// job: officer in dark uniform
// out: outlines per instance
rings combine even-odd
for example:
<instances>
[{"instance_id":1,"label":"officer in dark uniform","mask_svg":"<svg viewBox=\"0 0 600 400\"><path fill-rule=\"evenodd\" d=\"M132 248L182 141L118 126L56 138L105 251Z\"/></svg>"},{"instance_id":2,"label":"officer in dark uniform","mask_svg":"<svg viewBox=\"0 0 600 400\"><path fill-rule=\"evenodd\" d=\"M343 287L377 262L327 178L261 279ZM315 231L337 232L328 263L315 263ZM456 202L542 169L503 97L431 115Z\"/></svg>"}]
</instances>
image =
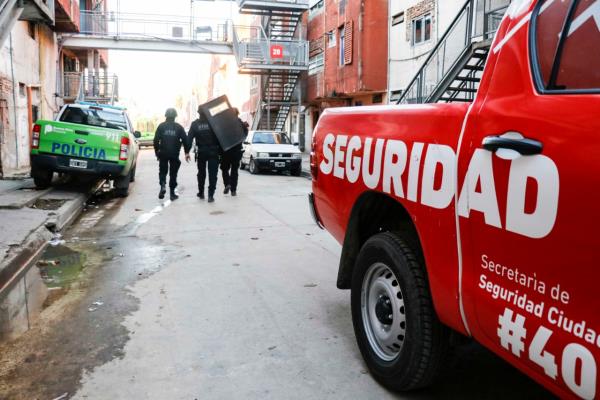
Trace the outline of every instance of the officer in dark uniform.
<instances>
[{"instance_id":1,"label":"officer in dark uniform","mask_svg":"<svg viewBox=\"0 0 600 400\"><path fill-rule=\"evenodd\" d=\"M221 167L224 186L224 194L228 194L230 190L232 196L236 196L237 192L238 175L241 159L244 151L241 143L226 151L223 153L221 159ZM242 121L238 117L238 121L244 132L244 136L247 136L248 132L248 124ZM238 109L234 108L236 115L240 115Z\"/></svg>"},{"instance_id":2,"label":"officer in dark uniform","mask_svg":"<svg viewBox=\"0 0 600 400\"><path fill-rule=\"evenodd\" d=\"M197 196L201 199L204 199L204 189L206 178L207 168L208 170L208 178L209 182L208 189L208 202L213 202L216 188L218 171L219 157L221 148L217 138L209 124L208 120L200 107L198 108L199 118L192 122L188 135L188 140L191 145L195 139L197 150L198 174L198 192Z\"/></svg>"},{"instance_id":3,"label":"officer in dark uniform","mask_svg":"<svg viewBox=\"0 0 600 400\"><path fill-rule=\"evenodd\" d=\"M190 160L189 152L191 145L188 141L183 127L174 121L177 115L176 109L170 108L165 111L166 121L160 124L157 129L155 134L153 143L156 156L159 161L159 180L160 186L159 199L163 199L166 192L166 176L169 171L169 177L170 199L175 201L179 197L175 191L177 184L177 176L181 163L179 156L182 144L184 148L186 162Z\"/></svg>"}]
</instances>

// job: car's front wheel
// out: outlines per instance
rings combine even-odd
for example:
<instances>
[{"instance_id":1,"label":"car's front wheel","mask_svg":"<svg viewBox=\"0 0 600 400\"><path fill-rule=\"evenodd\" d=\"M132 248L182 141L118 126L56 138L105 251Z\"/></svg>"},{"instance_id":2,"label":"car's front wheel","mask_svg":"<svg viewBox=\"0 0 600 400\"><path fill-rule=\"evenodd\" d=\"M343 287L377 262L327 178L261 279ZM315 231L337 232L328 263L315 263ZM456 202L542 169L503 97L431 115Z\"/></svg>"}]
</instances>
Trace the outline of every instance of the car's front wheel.
<instances>
[{"instance_id":1,"label":"car's front wheel","mask_svg":"<svg viewBox=\"0 0 600 400\"><path fill-rule=\"evenodd\" d=\"M298 167L292 167L291 171L290 171L292 176L301 176L302 171L302 167L300 166L296 166Z\"/></svg>"},{"instance_id":2,"label":"car's front wheel","mask_svg":"<svg viewBox=\"0 0 600 400\"><path fill-rule=\"evenodd\" d=\"M252 174L258 174L259 172L259 170L254 159L252 157L249 162L249 172Z\"/></svg>"},{"instance_id":3,"label":"car's front wheel","mask_svg":"<svg viewBox=\"0 0 600 400\"><path fill-rule=\"evenodd\" d=\"M37 167L32 167L31 171L31 175L34 181L35 185L38 189L43 189L47 188L51 185L53 176L53 171L49 170L41 169Z\"/></svg>"},{"instance_id":4,"label":"car's front wheel","mask_svg":"<svg viewBox=\"0 0 600 400\"><path fill-rule=\"evenodd\" d=\"M398 391L406 391L425 387L432 383L442 369L448 351L449 341L449 329L441 324L434 310L425 270L407 244L393 233L385 232L371 237L363 246L359 253L352 280L351 303L354 330L359 348L373 376L386 387Z\"/></svg>"}]
</instances>

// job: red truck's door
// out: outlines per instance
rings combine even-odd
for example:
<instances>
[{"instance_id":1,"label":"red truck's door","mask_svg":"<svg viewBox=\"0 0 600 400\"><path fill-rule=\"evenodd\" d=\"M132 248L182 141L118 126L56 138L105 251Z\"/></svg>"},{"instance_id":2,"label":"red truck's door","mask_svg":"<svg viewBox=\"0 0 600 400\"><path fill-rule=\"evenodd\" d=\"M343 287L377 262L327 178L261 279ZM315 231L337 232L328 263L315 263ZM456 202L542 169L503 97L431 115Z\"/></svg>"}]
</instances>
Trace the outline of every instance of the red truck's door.
<instances>
[{"instance_id":1,"label":"red truck's door","mask_svg":"<svg viewBox=\"0 0 600 400\"><path fill-rule=\"evenodd\" d=\"M462 300L469 328L475 337L538 380L554 386L561 396L591 398L599 396L598 373L600 369L600 216L600 0L540 1L532 10L512 10L514 19L505 21L493 46L478 97L471 110L463 133L458 158L458 208L462 256Z\"/></svg>"}]
</instances>

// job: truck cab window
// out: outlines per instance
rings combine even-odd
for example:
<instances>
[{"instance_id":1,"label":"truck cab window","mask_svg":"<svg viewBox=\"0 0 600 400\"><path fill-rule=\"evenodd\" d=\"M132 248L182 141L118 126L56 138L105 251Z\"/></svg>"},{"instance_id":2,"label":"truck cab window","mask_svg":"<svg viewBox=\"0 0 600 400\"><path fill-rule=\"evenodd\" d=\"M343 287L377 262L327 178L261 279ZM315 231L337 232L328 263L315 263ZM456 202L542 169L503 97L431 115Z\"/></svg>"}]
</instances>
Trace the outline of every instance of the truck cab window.
<instances>
[{"instance_id":1,"label":"truck cab window","mask_svg":"<svg viewBox=\"0 0 600 400\"><path fill-rule=\"evenodd\" d=\"M550 1L541 1L536 11L532 31L534 35L534 69L536 73L538 90L543 92L596 91L600 90L600 58L597 53L600 46L600 2L594 0Z\"/></svg>"}]
</instances>

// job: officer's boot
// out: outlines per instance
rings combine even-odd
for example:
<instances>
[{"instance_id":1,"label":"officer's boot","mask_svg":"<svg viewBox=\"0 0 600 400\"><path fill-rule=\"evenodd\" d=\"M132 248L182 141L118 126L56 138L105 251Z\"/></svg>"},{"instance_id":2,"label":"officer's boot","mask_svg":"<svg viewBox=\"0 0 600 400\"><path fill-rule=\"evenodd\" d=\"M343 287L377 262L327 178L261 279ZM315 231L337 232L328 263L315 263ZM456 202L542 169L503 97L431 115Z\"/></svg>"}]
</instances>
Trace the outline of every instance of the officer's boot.
<instances>
[{"instance_id":1,"label":"officer's boot","mask_svg":"<svg viewBox=\"0 0 600 400\"><path fill-rule=\"evenodd\" d=\"M204 193L204 188L201 189L200 188L197 194L197 198L198 197L203 200L205 198Z\"/></svg>"},{"instance_id":2,"label":"officer's boot","mask_svg":"<svg viewBox=\"0 0 600 400\"><path fill-rule=\"evenodd\" d=\"M166 193L166 189L165 184L161 184L160 187L160 189L158 197L159 199L163 199Z\"/></svg>"},{"instance_id":3,"label":"officer's boot","mask_svg":"<svg viewBox=\"0 0 600 400\"><path fill-rule=\"evenodd\" d=\"M208 202L210 203L214 202L214 193L211 193L209 190L208 197Z\"/></svg>"},{"instance_id":4,"label":"officer's boot","mask_svg":"<svg viewBox=\"0 0 600 400\"><path fill-rule=\"evenodd\" d=\"M170 190L170 200L172 200L173 201L178 199L179 197L176 193L174 188Z\"/></svg>"},{"instance_id":5,"label":"officer's boot","mask_svg":"<svg viewBox=\"0 0 600 400\"><path fill-rule=\"evenodd\" d=\"M230 190L230 185L225 185L224 191L223 192L224 194L228 194Z\"/></svg>"}]
</instances>

